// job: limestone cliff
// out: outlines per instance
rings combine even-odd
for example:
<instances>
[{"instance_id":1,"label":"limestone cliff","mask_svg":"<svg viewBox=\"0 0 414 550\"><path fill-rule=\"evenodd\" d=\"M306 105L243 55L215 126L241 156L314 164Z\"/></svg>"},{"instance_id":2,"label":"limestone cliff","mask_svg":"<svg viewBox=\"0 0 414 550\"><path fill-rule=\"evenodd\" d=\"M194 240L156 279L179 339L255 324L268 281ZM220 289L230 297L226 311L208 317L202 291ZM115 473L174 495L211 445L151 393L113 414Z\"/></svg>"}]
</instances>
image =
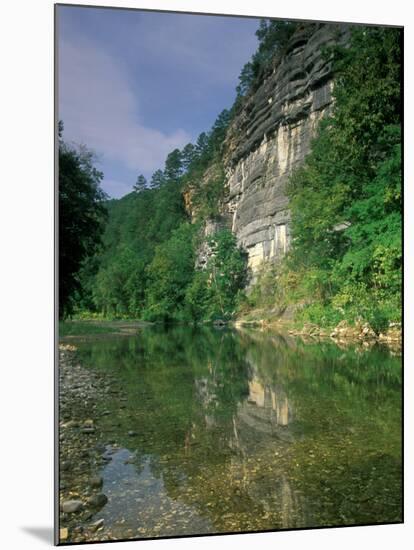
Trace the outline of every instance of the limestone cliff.
<instances>
[{"instance_id":1,"label":"limestone cliff","mask_svg":"<svg viewBox=\"0 0 414 550\"><path fill-rule=\"evenodd\" d=\"M320 120L329 111L332 101L333 76L329 60L323 52L326 47L345 41L348 34L348 27L344 25L328 24L306 24L296 30L282 56L274 61L272 72L262 83L256 91L248 97L239 113L231 123L224 146L224 161L226 194L220 210L223 218L235 234L239 243L247 250L251 270L254 275L262 261L270 260L276 261L286 253L290 243L289 207L285 192L286 183L293 170L300 165L310 148L311 141Z\"/></svg>"}]
</instances>

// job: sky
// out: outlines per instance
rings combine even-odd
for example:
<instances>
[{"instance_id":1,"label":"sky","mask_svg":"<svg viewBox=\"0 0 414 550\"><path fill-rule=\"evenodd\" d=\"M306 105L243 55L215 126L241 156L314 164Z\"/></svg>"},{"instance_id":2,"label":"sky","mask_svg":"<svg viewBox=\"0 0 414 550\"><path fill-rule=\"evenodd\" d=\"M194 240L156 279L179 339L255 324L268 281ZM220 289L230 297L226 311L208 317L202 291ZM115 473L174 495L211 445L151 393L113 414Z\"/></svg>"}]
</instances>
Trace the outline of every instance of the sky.
<instances>
[{"instance_id":1,"label":"sky","mask_svg":"<svg viewBox=\"0 0 414 550\"><path fill-rule=\"evenodd\" d=\"M199 133L209 130L220 112L232 105L241 68L250 58L257 46L256 30L260 20L255 19L78 7L58 6L58 118L64 122L64 141L85 145L96 153L98 169L104 173L102 187L110 197L118 198L130 192L140 173L149 179L154 171L163 167L167 154L177 147L181 148L189 142L195 142Z\"/></svg>"}]
</instances>

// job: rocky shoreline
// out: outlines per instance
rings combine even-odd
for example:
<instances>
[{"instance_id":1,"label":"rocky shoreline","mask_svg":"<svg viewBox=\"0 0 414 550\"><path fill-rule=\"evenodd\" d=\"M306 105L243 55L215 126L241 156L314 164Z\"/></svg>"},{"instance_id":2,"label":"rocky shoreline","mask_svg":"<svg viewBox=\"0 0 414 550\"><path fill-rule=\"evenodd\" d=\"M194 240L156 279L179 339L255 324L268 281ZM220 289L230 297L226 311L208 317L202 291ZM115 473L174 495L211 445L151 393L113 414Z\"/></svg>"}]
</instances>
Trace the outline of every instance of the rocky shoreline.
<instances>
[{"instance_id":1,"label":"rocky shoreline","mask_svg":"<svg viewBox=\"0 0 414 550\"><path fill-rule=\"evenodd\" d=\"M116 447L116 442L105 441L103 432L100 428L100 418L110 413L98 407L98 403L121 392L116 386L116 382L111 376L82 367L77 361L76 346L60 344L59 349L59 504L60 508L59 543L71 543L108 540L112 539L111 534L103 519L99 517L99 512L109 500L102 490L103 480L100 473L106 462L111 460L109 446Z\"/></svg>"},{"instance_id":2,"label":"rocky shoreline","mask_svg":"<svg viewBox=\"0 0 414 550\"><path fill-rule=\"evenodd\" d=\"M392 323L386 331L377 334L368 323L356 321L353 325L345 321L341 321L337 326L332 329L327 329L311 323L306 323L300 327L295 326L292 322L278 320L268 321L266 319L248 320L240 319L234 323L235 328L244 327L259 327L263 329L284 331L293 336L299 336L305 339L313 338L330 339L340 346L344 346L360 344L368 348L375 344L379 344L386 345L392 352L401 352L402 344L402 330L400 323Z\"/></svg>"}]
</instances>

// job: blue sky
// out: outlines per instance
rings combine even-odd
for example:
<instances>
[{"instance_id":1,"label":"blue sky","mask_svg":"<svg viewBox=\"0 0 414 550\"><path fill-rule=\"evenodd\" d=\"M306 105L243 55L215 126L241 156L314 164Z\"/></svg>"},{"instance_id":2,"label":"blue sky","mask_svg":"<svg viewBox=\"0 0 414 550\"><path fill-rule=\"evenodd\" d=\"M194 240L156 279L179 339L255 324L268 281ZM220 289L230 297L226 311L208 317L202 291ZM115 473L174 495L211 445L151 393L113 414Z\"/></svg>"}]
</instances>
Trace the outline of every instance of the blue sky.
<instances>
[{"instance_id":1,"label":"blue sky","mask_svg":"<svg viewBox=\"0 0 414 550\"><path fill-rule=\"evenodd\" d=\"M85 144L96 152L99 161L98 168L104 172L103 188L111 197L120 197L131 191L138 174L143 173L148 179L157 168L163 168L165 157L173 149L195 141L200 132L209 130L220 110L232 106L241 66L250 59L257 46L256 30L260 21L256 19L193 15L60 6L58 10L59 86L59 118L64 121L64 137L66 141Z\"/></svg>"}]
</instances>

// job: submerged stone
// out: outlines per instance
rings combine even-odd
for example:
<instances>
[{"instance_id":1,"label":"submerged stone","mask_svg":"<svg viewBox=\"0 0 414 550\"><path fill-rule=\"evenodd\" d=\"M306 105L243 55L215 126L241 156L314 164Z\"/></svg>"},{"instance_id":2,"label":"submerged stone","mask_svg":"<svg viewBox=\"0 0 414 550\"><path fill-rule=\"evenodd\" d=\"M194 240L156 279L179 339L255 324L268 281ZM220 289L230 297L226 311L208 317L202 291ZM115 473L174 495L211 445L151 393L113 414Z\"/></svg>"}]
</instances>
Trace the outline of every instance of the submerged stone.
<instances>
[{"instance_id":1,"label":"submerged stone","mask_svg":"<svg viewBox=\"0 0 414 550\"><path fill-rule=\"evenodd\" d=\"M108 501L108 499L106 495L102 493L97 493L99 494L93 495L87 499L88 504L95 508L100 508L104 506Z\"/></svg>"},{"instance_id":2,"label":"submerged stone","mask_svg":"<svg viewBox=\"0 0 414 550\"><path fill-rule=\"evenodd\" d=\"M103 483L103 479L101 476L95 475L97 476L92 476L89 481L90 485L95 488L99 488L102 487Z\"/></svg>"}]
</instances>

